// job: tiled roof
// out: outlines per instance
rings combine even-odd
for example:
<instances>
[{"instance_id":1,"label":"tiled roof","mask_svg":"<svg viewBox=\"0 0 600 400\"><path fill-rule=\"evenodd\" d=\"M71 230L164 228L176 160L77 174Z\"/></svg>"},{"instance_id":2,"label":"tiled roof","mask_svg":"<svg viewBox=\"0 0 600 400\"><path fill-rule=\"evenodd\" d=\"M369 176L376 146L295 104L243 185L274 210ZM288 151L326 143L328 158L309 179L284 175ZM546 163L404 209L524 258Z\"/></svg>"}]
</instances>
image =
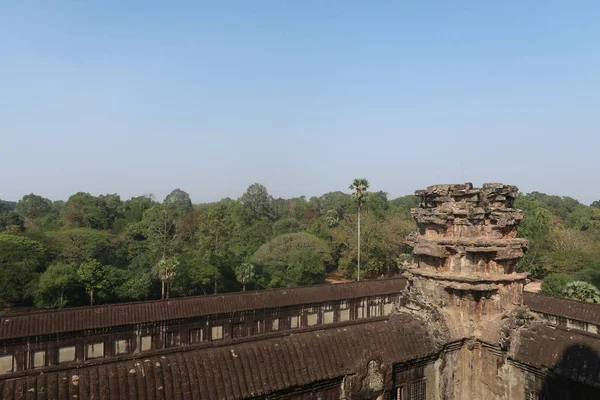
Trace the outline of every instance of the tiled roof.
<instances>
[{"instance_id":1,"label":"tiled roof","mask_svg":"<svg viewBox=\"0 0 600 400\"><path fill-rule=\"evenodd\" d=\"M557 375L592 386L600 388L600 341L596 335L554 327L543 324L535 324L520 331L516 347L513 352L512 358L520 362L542 370L547 368Z\"/></svg>"},{"instance_id":2,"label":"tiled roof","mask_svg":"<svg viewBox=\"0 0 600 400\"><path fill-rule=\"evenodd\" d=\"M595 324L600 325L600 304L590 303L572 300L536 293L524 292L524 301L525 305L535 312L549 314L568 318Z\"/></svg>"},{"instance_id":3,"label":"tiled roof","mask_svg":"<svg viewBox=\"0 0 600 400\"><path fill-rule=\"evenodd\" d=\"M110 327L170 320L259 309L274 308L370 296L399 293L406 285L406 279L381 279L383 280L366 281L338 284L331 284L259 291L231 293L220 295L197 296L165 300L107 305L25 313L0 315L0 340L4 339Z\"/></svg>"},{"instance_id":4,"label":"tiled roof","mask_svg":"<svg viewBox=\"0 0 600 400\"><path fill-rule=\"evenodd\" d=\"M387 367L385 381L391 383L391 364L425 357L435 354L437 350L431 334L423 323L406 314L385 320L338 327L274 338L212 348L173 352L166 355L75 368L68 370L51 372L0 381L0 393L5 400L21 398L36 399L65 399L69 398L128 399L164 398L169 399L238 399L262 395L364 371L371 360L377 360Z\"/></svg>"}]
</instances>

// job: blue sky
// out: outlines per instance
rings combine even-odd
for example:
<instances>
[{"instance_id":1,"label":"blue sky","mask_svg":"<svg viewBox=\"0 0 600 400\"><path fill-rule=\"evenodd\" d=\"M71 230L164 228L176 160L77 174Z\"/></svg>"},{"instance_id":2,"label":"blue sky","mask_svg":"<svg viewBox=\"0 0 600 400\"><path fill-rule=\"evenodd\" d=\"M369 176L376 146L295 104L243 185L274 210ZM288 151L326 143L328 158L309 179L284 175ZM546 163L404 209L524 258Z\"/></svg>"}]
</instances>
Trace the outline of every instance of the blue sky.
<instances>
[{"instance_id":1,"label":"blue sky","mask_svg":"<svg viewBox=\"0 0 600 400\"><path fill-rule=\"evenodd\" d=\"M53 199L65 199L74 192L118 193L125 198L151 192L161 199L176 186L188 191L195 202L213 201L226 196L238 198L250 183L263 182L274 196L318 195L332 190L346 190L353 177L368 177L374 190L385 190L393 197L433 184L460 182L464 179L476 183L501 182L519 185L521 190L573 196L588 204L600 198L600 3L572 1L431 1L427 2L323 0L305 1L182 1L1 1L0 5L0 127L1 141L0 198L15 200L32 191Z\"/></svg>"}]
</instances>

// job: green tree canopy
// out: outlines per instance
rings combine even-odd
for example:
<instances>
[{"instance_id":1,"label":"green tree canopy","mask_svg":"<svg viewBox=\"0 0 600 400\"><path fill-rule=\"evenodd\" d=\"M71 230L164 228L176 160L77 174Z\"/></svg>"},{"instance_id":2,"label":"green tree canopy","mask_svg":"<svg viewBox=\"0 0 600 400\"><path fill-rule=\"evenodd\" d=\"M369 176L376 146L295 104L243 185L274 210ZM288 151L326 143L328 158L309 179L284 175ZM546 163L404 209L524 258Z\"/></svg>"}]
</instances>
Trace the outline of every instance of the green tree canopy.
<instances>
[{"instance_id":1,"label":"green tree canopy","mask_svg":"<svg viewBox=\"0 0 600 400\"><path fill-rule=\"evenodd\" d=\"M74 286L76 282L76 272L78 268L73 264L59 262L50 265L46 271L40 277L36 292L36 305L39 307L63 307L67 305L68 300L65 294L68 290Z\"/></svg>"},{"instance_id":2,"label":"green tree canopy","mask_svg":"<svg viewBox=\"0 0 600 400\"><path fill-rule=\"evenodd\" d=\"M89 260L94 259L107 261L109 257L111 243L110 242L111 235L108 232L95 230L87 228L77 228L75 229L70 229L53 231L48 233L53 251L57 253L58 257L65 262L77 265Z\"/></svg>"},{"instance_id":3,"label":"green tree canopy","mask_svg":"<svg viewBox=\"0 0 600 400\"><path fill-rule=\"evenodd\" d=\"M104 288L108 284L107 275L107 268L96 260L90 260L83 263L77 267L76 273L79 280L84 287L90 298L90 304L94 306L94 296L97 291Z\"/></svg>"},{"instance_id":4,"label":"green tree canopy","mask_svg":"<svg viewBox=\"0 0 600 400\"><path fill-rule=\"evenodd\" d=\"M519 196L515 203L515 208L520 209L524 211L524 219L520 224L518 230L518 236L529 240L529 247L528 251L519 263L520 269L529 272L535 277L543 277L546 273L542 258L548 245L548 238L551 231L551 226L550 221L552 217L552 213L539 202L528 198L524 196Z\"/></svg>"},{"instance_id":5,"label":"green tree canopy","mask_svg":"<svg viewBox=\"0 0 600 400\"><path fill-rule=\"evenodd\" d=\"M584 205L575 199L565 196L547 195L547 194L534 191L525 195L525 198L541 203L553 213L565 221L569 214L581 208L585 207Z\"/></svg>"},{"instance_id":6,"label":"green tree canopy","mask_svg":"<svg viewBox=\"0 0 600 400\"><path fill-rule=\"evenodd\" d=\"M22 231L24 228L24 221L22 217L18 212L14 211L8 211L6 212L0 213L0 232L4 231L13 233Z\"/></svg>"},{"instance_id":7,"label":"green tree canopy","mask_svg":"<svg viewBox=\"0 0 600 400\"><path fill-rule=\"evenodd\" d=\"M92 229L101 229L105 230L112 229L115 220L121 216L122 210L122 204L119 196L115 194L107 195L102 195L98 197L93 196L88 193L78 192L70 197L60 211L61 219L65 226L69 227L78 228L86 227Z\"/></svg>"},{"instance_id":8,"label":"green tree canopy","mask_svg":"<svg viewBox=\"0 0 600 400\"><path fill-rule=\"evenodd\" d=\"M248 187L245 193L241 196L240 200L249 219L254 220L264 218L272 219L273 213L273 198L268 192L265 186L258 183L254 183Z\"/></svg>"},{"instance_id":9,"label":"green tree canopy","mask_svg":"<svg viewBox=\"0 0 600 400\"><path fill-rule=\"evenodd\" d=\"M325 216L330 210L334 212L340 220L342 219L349 207L353 204L351 195L340 191L336 191L334 192L330 192L323 195L317 200L318 207L318 211L321 216Z\"/></svg>"},{"instance_id":10,"label":"green tree canopy","mask_svg":"<svg viewBox=\"0 0 600 400\"><path fill-rule=\"evenodd\" d=\"M368 205L366 209L368 212L373 214L377 219L383 219L389 211L390 205L387 198L387 192L379 191L370 193L369 192Z\"/></svg>"},{"instance_id":11,"label":"green tree canopy","mask_svg":"<svg viewBox=\"0 0 600 400\"><path fill-rule=\"evenodd\" d=\"M574 278L568 275L562 274L551 274L546 276L542 282L541 293L557 296L562 296L564 290L566 285L574 280Z\"/></svg>"},{"instance_id":12,"label":"green tree canopy","mask_svg":"<svg viewBox=\"0 0 600 400\"><path fill-rule=\"evenodd\" d=\"M144 214L142 223L145 228L145 235L147 239L148 250L155 254L157 261L163 258L171 257L181 248L184 238L182 232L182 221L180 211L172 205L166 204L161 204L148 209Z\"/></svg>"},{"instance_id":13,"label":"green tree canopy","mask_svg":"<svg viewBox=\"0 0 600 400\"><path fill-rule=\"evenodd\" d=\"M10 304L16 304L28 302L31 300L35 286L37 275L42 269L46 260L47 254L46 248L40 243L34 240L19 236L7 234L0 234L0 278L0 306Z\"/></svg>"},{"instance_id":14,"label":"green tree canopy","mask_svg":"<svg viewBox=\"0 0 600 400\"><path fill-rule=\"evenodd\" d=\"M16 205L16 210L23 218L26 225L30 226L34 224L35 220L51 212L52 210L52 202L48 199L32 193L24 196Z\"/></svg>"},{"instance_id":15,"label":"green tree canopy","mask_svg":"<svg viewBox=\"0 0 600 400\"><path fill-rule=\"evenodd\" d=\"M287 267L290 261L290 255L295 254L301 250L308 250L317 254L320 258L324 265L331 265L333 261L330 248L326 242L313 235L303 232L280 235L274 238L260 247L252 257L251 262L257 264L265 265L277 268L283 268Z\"/></svg>"},{"instance_id":16,"label":"green tree canopy","mask_svg":"<svg viewBox=\"0 0 600 400\"><path fill-rule=\"evenodd\" d=\"M300 223L296 219L292 218L285 218L287 219L282 219L278 221L273 224L273 236L278 236L283 234L294 233L298 233L301 229Z\"/></svg>"},{"instance_id":17,"label":"green tree canopy","mask_svg":"<svg viewBox=\"0 0 600 400\"><path fill-rule=\"evenodd\" d=\"M307 285L323 283L325 282L326 272L325 264L319 254L307 249L302 249L294 251L290 256L290 259L284 276L279 278L286 283L286 286Z\"/></svg>"},{"instance_id":18,"label":"green tree canopy","mask_svg":"<svg viewBox=\"0 0 600 400\"><path fill-rule=\"evenodd\" d=\"M417 208L419 205L419 198L416 196L411 194L411 195L402 196L389 201L393 206L403 211L408 212L413 208Z\"/></svg>"},{"instance_id":19,"label":"green tree canopy","mask_svg":"<svg viewBox=\"0 0 600 400\"><path fill-rule=\"evenodd\" d=\"M175 189L167 195L164 201L164 204L174 206L180 213L188 213L193 210L193 206L190 197L188 193L180 189Z\"/></svg>"},{"instance_id":20,"label":"green tree canopy","mask_svg":"<svg viewBox=\"0 0 600 400\"><path fill-rule=\"evenodd\" d=\"M0 234L0 264L19 263L36 267L42 264L46 258L47 254L46 248L39 242L26 237L9 234Z\"/></svg>"}]
</instances>

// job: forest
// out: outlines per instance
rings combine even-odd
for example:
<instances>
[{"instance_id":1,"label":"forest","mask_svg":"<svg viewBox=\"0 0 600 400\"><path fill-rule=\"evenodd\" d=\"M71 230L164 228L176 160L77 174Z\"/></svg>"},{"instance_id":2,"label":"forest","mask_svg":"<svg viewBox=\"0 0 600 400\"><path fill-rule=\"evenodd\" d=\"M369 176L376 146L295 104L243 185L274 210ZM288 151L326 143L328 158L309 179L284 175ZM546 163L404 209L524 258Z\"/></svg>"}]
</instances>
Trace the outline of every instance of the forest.
<instances>
[{"instance_id":1,"label":"forest","mask_svg":"<svg viewBox=\"0 0 600 400\"><path fill-rule=\"evenodd\" d=\"M226 198L214 203L194 205L186 191L175 189L161 202L148 194L123 201L117 193L95 196L83 192L75 193L66 201L53 201L32 193L15 202L0 201L0 308L3 312L37 308L52 308L132 301L323 283L328 279L356 279L360 256L360 279L397 275L410 260L410 248L405 245L405 237L416 229L409 210L418 205L417 197L410 195L390 200L384 191L370 191L367 179L355 179L347 192L335 191L317 197L273 198L264 185L253 184L237 199ZM543 279L542 292L600 303L600 200L588 206L572 198L534 192L519 195L515 205L526 212L518 235L529 239L529 250L518 267L535 278ZM361 234L360 253L357 240L359 221Z\"/></svg>"}]
</instances>

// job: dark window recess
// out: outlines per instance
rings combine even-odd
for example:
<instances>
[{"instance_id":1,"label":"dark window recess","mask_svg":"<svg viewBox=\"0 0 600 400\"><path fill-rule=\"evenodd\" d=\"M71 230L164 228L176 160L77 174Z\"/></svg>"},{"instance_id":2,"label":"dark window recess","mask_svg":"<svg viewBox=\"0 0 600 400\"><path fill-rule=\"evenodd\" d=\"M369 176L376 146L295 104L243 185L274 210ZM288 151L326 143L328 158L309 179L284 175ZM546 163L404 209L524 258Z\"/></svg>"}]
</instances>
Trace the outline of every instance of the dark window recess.
<instances>
[{"instance_id":1,"label":"dark window recess","mask_svg":"<svg viewBox=\"0 0 600 400\"><path fill-rule=\"evenodd\" d=\"M196 329L190 329L189 334L189 343L192 344L201 343L203 340L203 330L198 328Z\"/></svg>"},{"instance_id":2,"label":"dark window recess","mask_svg":"<svg viewBox=\"0 0 600 400\"><path fill-rule=\"evenodd\" d=\"M180 345L180 333L178 332L167 332L166 339L166 343L167 347L175 347Z\"/></svg>"},{"instance_id":3,"label":"dark window recess","mask_svg":"<svg viewBox=\"0 0 600 400\"><path fill-rule=\"evenodd\" d=\"M255 320L253 324L253 334L257 334L264 333L265 331L265 321L263 320Z\"/></svg>"},{"instance_id":4,"label":"dark window recess","mask_svg":"<svg viewBox=\"0 0 600 400\"><path fill-rule=\"evenodd\" d=\"M426 400L426 382L425 378L420 380L411 382L410 385L410 397L409 395L410 400Z\"/></svg>"},{"instance_id":5,"label":"dark window recess","mask_svg":"<svg viewBox=\"0 0 600 400\"><path fill-rule=\"evenodd\" d=\"M404 391L404 387L402 386L396 388L396 400L404 400L403 391Z\"/></svg>"},{"instance_id":6,"label":"dark window recess","mask_svg":"<svg viewBox=\"0 0 600 400\"><path fill-rule=\"evenodd\" d=\"M244 323L236 323L234 324L233 325L233 338L237 338L245 336L245 327Z\"/></svg>"}]
</instances>

